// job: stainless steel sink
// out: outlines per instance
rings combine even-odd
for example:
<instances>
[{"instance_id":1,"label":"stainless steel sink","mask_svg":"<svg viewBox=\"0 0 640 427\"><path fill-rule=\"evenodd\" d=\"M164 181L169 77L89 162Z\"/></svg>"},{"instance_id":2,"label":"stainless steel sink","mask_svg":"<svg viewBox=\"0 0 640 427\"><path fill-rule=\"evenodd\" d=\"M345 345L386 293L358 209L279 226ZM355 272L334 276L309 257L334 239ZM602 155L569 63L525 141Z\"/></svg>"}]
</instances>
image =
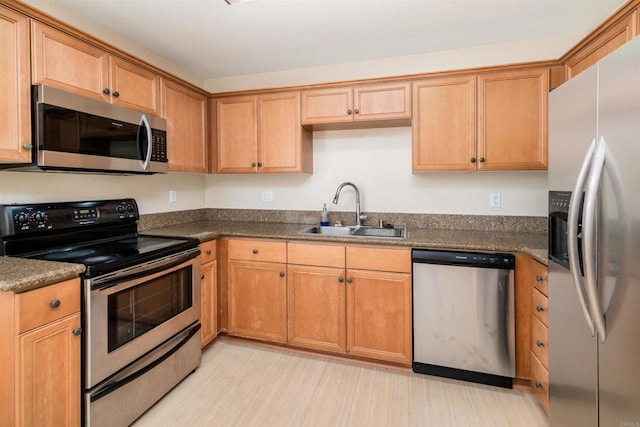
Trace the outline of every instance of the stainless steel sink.
<instances>
[{"instance_id":1,"label":"stainless steel sink","mask_svg":"<svg viewBox=\"0 0 640 427\"><path fill-rule=\"evenodd\" d=\"M402 239L406 237L406 227L400 227L391 228L381 227L375 227L363 226L359 227L355 226L340 227L330 226L316 226L300 231L300 234L320 235L331 236L373 237L382 238L393 238Z\"/></svg>"}]
</instances>

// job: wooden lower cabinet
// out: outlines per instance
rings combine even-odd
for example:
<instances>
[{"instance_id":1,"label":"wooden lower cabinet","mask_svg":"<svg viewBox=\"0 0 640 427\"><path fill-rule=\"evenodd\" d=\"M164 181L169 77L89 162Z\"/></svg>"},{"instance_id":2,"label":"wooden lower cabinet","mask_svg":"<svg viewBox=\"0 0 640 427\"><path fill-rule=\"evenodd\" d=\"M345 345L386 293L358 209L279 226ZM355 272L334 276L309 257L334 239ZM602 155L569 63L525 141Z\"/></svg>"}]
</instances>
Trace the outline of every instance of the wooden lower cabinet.
<instances>
[{"instance_id":1,"label":"wooden lower cabinet","mask_svg":"<svg viewBox=\"0 0 640 427\"><path fill-rule=\"evenodd\" d=\"M229 312L228 311L229 334L232 335L274 342L287 343L287 289L286 264L265 262L238 261L230 260L228 264Z\"/></svg>"},{"instance_id":2,"label":"wooden lower cabinet","mask_svg":"<svg viewBox=\"0 0 640 427\"><path fill-rule=\"evenodd\" d=\"M297 346L332 352L345 353L346 347L345 281L343 268L290 265L288 269L288 343Z\"/></svg>"},{"instance_id":3,"label":"wooden lower cabinet","mask_svg":"<svg viewBox=\"0 0 640 427\"><path fill-rule=\"evenodd\" d=\"M548 267L532 259L530 262L530 284L532 291L532 295L530 308L531 324L530 364L531 368L531 386L540 403L547 413L549 412L548 363L548 348L549 344L548 339Z\"/></svg>"},{"instance_id":4,"label":"wooden lower cabinet","mask_svg":"<svg viewBox=\"0 0 640 427\"><path fill-rule=\"evenodd\" d=\"M201 262L201 347L203 348L215 339L218 333L217 311L217 272L216 249L216 241L214 240L201 244L201 254L200 258Z\"/></svg>"},{"instance_id":5,"label":"wooden lower cabinet","mask_svg":"<svg viewBox=\"0 0 640 427\"><path fill-rule=\"evenodd\" d=\"M347 270L347 351L353 355L406 364L410 364L412 360L411 275L407 273L396 273L358 270Z\"/></svg>"},{"instance_id":6,"label":"wooden lower cabinet","mask_svg":"<svg viewBox=\"0 0 640 427\"><path fill-rule=\"evenodd\" d=\"M0 292L0 382L0 426L80 426L81 372L80 361L81 332L80 307L80 283L78 278L23 293Z\"/></svg>"}]
</instances>

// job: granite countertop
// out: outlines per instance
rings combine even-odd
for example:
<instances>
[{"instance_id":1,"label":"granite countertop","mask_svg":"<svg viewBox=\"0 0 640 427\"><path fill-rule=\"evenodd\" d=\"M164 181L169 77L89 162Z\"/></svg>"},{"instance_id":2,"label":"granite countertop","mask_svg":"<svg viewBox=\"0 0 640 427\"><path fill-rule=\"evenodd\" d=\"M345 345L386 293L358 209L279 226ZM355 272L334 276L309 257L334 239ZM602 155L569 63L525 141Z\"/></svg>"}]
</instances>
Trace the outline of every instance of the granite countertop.
<instances>
[{"instance_id":1,"label":"granite countertop","mask_svg":"<svg viewBox=\"0 0 640 427\"><path fill-rule=\"evenodd\" d=\"M320 236L300 234L300 231L310 228L308 224L259 223L251 222L217 221L199 221L183 224L146 230L143 234L150 234L172 236L184 236L197 238L201 241L211 240L222 236L229 237L272 238L292 240L336 242L355 244L370 244L425 248L471 250L505 252L523 252L529 254L542 263L547 264L547 233L454 230L408 228L406 239L376 238L340 236Z\"/></svg>"},{"instance_id":2,"label":"granite countertop","mask_svg":"<svg viewBox=\"0 0 640 427\"><path fill-rule=\"evenodd\" d=\"M77 277L85 271L85 266L80 264L75 264L8 257L0 257L0 291L8 291L18 293L34 289Z\"/></svg>"},{"instance_id":3,"label":"granite countertop","mask_svg":"<svg viewBox=\"0 0 640 427\"><path fill-rule=\"evenodd\" d=\"M178 225L146 229L143 234L192 237L205 241L223 237L269 238L289 240L334 242L356 244L368 244L439 249L450 249L501 252L523 252L531 255L535 259L547 265L547 233L455 230L414 228L407 228L407 237L403 239L333 236L318 236L301 234L299 232L312 226L308 224L293 224L261 222L215 221L196 221ZM79 276L85 269L83 265L6 257L0 257L0 291L22 292L62 281Z\"/></svg>"}]
</instances>

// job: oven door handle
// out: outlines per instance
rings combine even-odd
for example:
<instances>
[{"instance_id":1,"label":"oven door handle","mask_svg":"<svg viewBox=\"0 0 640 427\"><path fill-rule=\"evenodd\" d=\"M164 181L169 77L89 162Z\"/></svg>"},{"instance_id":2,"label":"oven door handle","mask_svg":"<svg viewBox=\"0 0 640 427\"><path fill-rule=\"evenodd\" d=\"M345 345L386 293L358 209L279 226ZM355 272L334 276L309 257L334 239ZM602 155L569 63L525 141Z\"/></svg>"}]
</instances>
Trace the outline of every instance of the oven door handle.
<instances>
[{"instance_id":1,"label":"oven door handle","mask_svg":"<svg viewBox=\"0 0 640 427\"><path fill-rule=\"evenodd\" d=\"M93 402L107 395L133 381L140 377L165 361L183 347L193 336L199 332L201 328L201 324L199 323L192 326L187 335L177 344L157 359L147 365L136 371L132 374L108 384L95 393L90 396L90 401Z\"/></svg>"},{"instance_id":2,"label":"oven door handle","mask_svg":"<svg viewBox=\"0 0 640 427\"><path fill-rule=\"evenodd\" d=\"M162 271L170 269L192 259L196 258L200 253L200 249L196 249L183 254L174 255L168 259L158 260L110 274L91 282L91 290L105 290L121 283L131 281L142 277L149 276Z\"/></svg>"}]
</instances>

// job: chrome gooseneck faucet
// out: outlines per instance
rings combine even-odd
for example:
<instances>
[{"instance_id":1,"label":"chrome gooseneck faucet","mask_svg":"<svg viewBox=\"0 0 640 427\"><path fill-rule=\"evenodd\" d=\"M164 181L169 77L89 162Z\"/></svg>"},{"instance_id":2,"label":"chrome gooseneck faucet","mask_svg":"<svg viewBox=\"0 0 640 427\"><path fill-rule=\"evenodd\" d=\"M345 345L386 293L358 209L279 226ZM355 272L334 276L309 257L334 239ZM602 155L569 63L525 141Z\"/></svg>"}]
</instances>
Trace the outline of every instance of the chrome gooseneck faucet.
<instances>
[{"instance_id":1,"label":"chrome gooseneck faucet","mask_svg":"<svg viewBox=\"0 0 640 427\"><path fill-rule=\"evenodd\" d=\"M356 224L358 227L362 226L361 221L366 220L367 216L361 214L360 200L360 196L358 188L353 183L349 182L343 182L337 189L333 200L333 204L337 204L339 199L340 191L346 186L351 186L355 190L356 196Z\"/></svg>"}]
</instances>

